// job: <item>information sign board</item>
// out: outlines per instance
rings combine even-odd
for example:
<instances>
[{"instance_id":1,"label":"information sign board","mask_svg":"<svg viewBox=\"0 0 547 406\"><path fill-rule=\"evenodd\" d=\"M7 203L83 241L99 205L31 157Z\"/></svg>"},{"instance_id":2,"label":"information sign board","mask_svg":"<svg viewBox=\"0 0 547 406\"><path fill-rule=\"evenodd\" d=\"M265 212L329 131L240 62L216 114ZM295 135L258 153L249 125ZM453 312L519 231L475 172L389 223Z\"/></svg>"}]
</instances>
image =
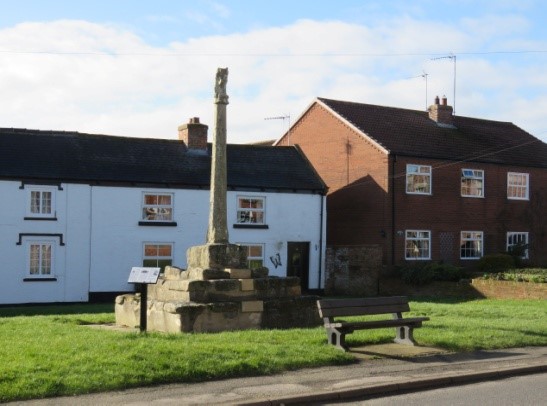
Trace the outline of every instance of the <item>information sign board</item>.
<instances>
[{"instance_id":1,"label":"information sign board","mask_svg":"<svg viewBox=\"0 0 547 406\"><path fill-rule=\"evenodd\" d=\"M130 275L128 280L128 284L129 283L154 284L156 284L160 273L160 268L152 267L132 267Z\"/></svg>"}]
</instances>

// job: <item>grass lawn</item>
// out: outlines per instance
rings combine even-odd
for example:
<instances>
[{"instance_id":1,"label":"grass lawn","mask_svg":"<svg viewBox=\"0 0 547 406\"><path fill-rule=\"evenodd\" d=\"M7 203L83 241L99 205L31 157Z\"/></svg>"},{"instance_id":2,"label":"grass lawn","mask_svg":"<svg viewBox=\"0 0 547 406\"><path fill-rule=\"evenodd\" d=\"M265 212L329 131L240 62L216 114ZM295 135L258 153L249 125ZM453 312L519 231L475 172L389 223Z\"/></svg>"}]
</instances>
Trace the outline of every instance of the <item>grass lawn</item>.
<instances>
[{"instance_id":1,"label":"grass lawn","mask_svg":"<svg viewBox=\"0 0 547 406\"><path fill-rule=\"evenodd\" d=\"M326 345L324 328L228 332L213 334L186 334L172 335L152 333L142 334L91 328L88 324L113 323L113 305L71 305L59 306L0 308L0 402L45 397L77 394L172 382L193 382L239 376L269 374L291 369L353 362L352 356ZM434 346L456 351L547 345L547 301L480 300L463 302L450 302L423 298L411 301L411 315L427 315L432 319L415 332L415 338L421 345ZM392 329L357 331L346 338L349 346L389 342L395 337Z\"/></svg>"}]
</instances>

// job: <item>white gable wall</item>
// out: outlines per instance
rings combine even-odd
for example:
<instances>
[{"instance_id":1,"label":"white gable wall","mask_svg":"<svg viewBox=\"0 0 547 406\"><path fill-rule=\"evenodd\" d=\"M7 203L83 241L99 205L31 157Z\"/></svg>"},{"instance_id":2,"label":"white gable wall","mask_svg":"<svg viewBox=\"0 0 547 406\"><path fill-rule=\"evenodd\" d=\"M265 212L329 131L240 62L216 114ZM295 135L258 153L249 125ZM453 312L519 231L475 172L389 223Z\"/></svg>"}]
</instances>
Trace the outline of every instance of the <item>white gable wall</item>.
<instances>
[{"instance_id":1,"label":"white gable wall","mask_svg":"<svg viewBox=\"0 0 547 406\"><path fill-rule=\"evenodd\" d=\"M24 185L20 182L0 181L1 208L0 213L0 251L3 257L1 273L2 282L0 286L0 304L9 303L29 303L87 301L89 289L89 241L88 237L89 221L89 204L86 205L86 191L90 187L69 185L47 186L54 193L55 207L54 220L30 219L28 211L29 203L29 189L36 185ZM48 278L33 278L29 273L29 246L31 242L50 242L53 249L52 262L53 274ZM72 217L83 217L83 222ZM70 238L70 244L66 243Z\"/></svg>"}]
</instances>

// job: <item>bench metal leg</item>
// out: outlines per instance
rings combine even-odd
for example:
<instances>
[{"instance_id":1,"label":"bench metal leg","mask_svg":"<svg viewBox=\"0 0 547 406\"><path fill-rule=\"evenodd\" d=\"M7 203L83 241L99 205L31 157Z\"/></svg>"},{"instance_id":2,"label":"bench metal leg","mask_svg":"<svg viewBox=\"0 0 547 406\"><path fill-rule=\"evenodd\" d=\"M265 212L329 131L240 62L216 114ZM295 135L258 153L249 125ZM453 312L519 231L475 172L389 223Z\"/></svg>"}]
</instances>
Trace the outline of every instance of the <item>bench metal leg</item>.
<instances>
[{"instance_id":1,"label":"bench metal leg","mask_svg":"<svg viewBox=\"0 0 547 406\"><path fill-rule=\"evenodd\" d=\"M327 329L326 331L327 335L328 343L333 345L339 349L343 351L347 351L348 349L345 343L345 337L346 333L341 332L335 329Z\"/></svg>"},{"instance_id":2,"label":"bench metal leg","mask_svg":"<svg viewBox=\"0 0 547 406\"><path fill-rule=\"evenodd\" d=\"M407 326L404 326L400 327L396 327L396 337L394 341L397 343L401 344L410 345L416 345L416 343L413 337L413 327Z\"/></svg>"}]
</instances>

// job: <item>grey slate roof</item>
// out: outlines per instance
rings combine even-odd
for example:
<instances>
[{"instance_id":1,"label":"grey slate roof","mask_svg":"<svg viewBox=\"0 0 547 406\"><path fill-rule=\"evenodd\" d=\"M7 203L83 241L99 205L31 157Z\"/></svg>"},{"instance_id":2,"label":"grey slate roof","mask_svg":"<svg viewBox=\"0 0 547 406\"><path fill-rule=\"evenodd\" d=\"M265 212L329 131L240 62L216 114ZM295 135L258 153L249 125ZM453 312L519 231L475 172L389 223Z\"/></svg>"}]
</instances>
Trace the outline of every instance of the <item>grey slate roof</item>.
<instances>
[{"instance_id":1,"label":"grey slate roof","mask_svg":"<svg viewBox=\"0 0 547 406\"><path fill-rule=\"evenodd\" d=\"M512 123L458 116L454 116L455 128L448 128L439 126L429 118L428 112L343 101L321 98L317 99L386 149L392 154L448 160L483 162L497 164L547 168L547 145L541 141Z\"/></svg>"},{"instance_id":2,"label":"grey slate roof","mask_svg":"<svg viewBox=\"0 0 547 406\"><path fill-rule=\"evenodd\" d=\"M162 187L208 188L210 180L211 144L206 151L188 150L181 141L173 140L94 135L75 132L30 130L24 129L0 128L0 179L31 180L101 184L115 184L148 185ZM228 188L245 189L325 192L325 185L299 149L294 147L273 147L230 144L227 148Z\"/></svg>"}]
</instances>

